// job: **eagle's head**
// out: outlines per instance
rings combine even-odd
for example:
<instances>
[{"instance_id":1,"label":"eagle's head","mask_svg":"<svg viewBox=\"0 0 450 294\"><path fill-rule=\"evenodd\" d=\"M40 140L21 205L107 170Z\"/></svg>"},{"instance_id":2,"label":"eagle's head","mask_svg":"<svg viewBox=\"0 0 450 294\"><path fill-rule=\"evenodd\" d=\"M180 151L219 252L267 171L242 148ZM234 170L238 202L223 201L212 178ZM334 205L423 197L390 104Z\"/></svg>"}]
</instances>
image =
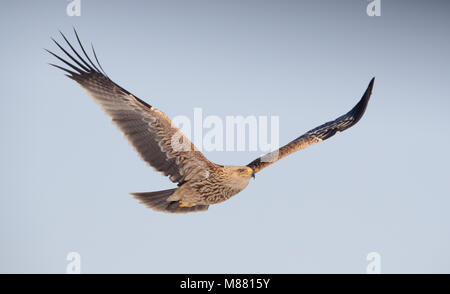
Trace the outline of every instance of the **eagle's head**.
<instances>
[{"instance_id":1,"label":"eagle's head","mask_svg":"<svg viewBox=\"0 0 450 294\"><path fill-rule=\"evenodd\" d=\"M251 178L254 178L254 171L250 168L246 166L224 166L223 168L225 180L226 184L236 190L239 191L243 190L248 184L249 183Z\"/></svg>"}]
</instances>

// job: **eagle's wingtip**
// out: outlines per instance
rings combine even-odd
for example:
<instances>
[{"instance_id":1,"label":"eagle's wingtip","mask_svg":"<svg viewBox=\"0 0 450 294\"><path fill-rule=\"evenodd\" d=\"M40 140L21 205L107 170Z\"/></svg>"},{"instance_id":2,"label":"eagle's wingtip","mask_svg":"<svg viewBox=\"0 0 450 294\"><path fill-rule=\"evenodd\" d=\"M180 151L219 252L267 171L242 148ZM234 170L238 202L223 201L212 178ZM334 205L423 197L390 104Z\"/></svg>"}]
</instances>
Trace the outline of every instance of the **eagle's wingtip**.
<instances>
[{"instance_id":1,"label":"eagle's wingtip","mask_svg":"<svg viewBox=\"0 0 450 294\"><path fill-rule=\"evenodd\" d=\"M369 94L370 96L371 91L372 91L375 79L375 75L370 81L369 86L368 84L368 89L366 90L370 90Z\"/></svg>"},{"instance_id":2,"label":"eagle's wingtip","mask_svg":"<svg viewBox=\"0 0 450 294\"><path fill-rule=\"evenodd\" d=\"M370 81L368 86L360 102L363 102L360 104L367 104L364 102L367 102L369 100L372 93L373 88L375 79L375 77L373 77ZM365 108L368 105L364 105Z\"/></svg>"}]
</instances>

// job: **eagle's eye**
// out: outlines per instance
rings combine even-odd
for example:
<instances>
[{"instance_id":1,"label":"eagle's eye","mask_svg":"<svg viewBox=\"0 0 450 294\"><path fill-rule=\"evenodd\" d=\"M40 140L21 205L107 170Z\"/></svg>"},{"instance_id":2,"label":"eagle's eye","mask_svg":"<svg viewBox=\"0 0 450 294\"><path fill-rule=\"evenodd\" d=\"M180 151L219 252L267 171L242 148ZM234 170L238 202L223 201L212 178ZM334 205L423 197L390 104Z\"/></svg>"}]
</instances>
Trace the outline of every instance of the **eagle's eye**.
<instances>
[{"instance_id":1,"label":"eagle's eye","mask_svg":"<svg viewBox=\"0 0 450 294\"><path fill-rule=\"evenodd\" d=\"M246 177L251 176L252 172L253 171L249 168L243 168L239 169L239 172L240 176L244 176Z\"/></svg>"}]
</instances>

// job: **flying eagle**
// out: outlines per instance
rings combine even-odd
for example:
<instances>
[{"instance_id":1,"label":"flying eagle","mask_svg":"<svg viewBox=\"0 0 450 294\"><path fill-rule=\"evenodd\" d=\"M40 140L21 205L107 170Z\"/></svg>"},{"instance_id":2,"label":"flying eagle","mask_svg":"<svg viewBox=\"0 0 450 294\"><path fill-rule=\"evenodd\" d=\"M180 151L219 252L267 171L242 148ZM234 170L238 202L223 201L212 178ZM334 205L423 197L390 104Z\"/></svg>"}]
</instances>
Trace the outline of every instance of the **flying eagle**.
<instances>
[{"instance_id":1,"label":"flying eagle","mask_svg":"<svg viewBox=\"0 0 450 294\"><path fill-rule=\"evenodd\" d=\"M370 98L374 82L374 77L370 82L367 89L359 102L347 113L334 120L324 124L307 132L279 149L259 158L244 166L219 165L208 160L173 124L165 114L137 97L115 83L106 75L98 60L93 46L92 51L96 64L91 59L86 52L75 29L75 35L84 57L83 58L62 33L63 38L74 54L71 54L52 38L55 43L72 62L72 63L47 50L51 54L67 65L70 69L53 64L49 64L69 73L65 75L76 81L112 119L116 126L121 130L143 160L172 181L177 184L177 188L153 192L131 193L136 198L151 209L171 213L184 213L208 210L209 205L225 201L246 188L250 180L257 172L290 154L318 142L325 140L357 123L363 116Z\"/></svg>"}]
</instances>

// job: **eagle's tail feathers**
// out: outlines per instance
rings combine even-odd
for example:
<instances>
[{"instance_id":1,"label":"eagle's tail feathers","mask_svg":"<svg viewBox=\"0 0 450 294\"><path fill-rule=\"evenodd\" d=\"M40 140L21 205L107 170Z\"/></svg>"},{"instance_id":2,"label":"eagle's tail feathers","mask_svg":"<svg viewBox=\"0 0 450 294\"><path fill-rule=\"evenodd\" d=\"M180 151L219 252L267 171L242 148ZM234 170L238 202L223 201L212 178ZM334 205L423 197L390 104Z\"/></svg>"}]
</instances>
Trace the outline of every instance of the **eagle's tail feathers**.
<instances>
[{"instance_id":1,"label":"eagle's tail feathers","mask_svg":"<svg viewBox=\"0 0 450 294\"><path fill-rule=\"evenodd\" d=\"M179 201L172 201L168 200L169 196L170 196L174 193L176 189L170 189L159 191L151 192L129 193L132 195L141 202L141 203L154 210L169 213L186 213L191 212L204 211L208 209L209 205L196 205L191 207L181 206L180 205Z\"/></svg>"}]
</instances>

